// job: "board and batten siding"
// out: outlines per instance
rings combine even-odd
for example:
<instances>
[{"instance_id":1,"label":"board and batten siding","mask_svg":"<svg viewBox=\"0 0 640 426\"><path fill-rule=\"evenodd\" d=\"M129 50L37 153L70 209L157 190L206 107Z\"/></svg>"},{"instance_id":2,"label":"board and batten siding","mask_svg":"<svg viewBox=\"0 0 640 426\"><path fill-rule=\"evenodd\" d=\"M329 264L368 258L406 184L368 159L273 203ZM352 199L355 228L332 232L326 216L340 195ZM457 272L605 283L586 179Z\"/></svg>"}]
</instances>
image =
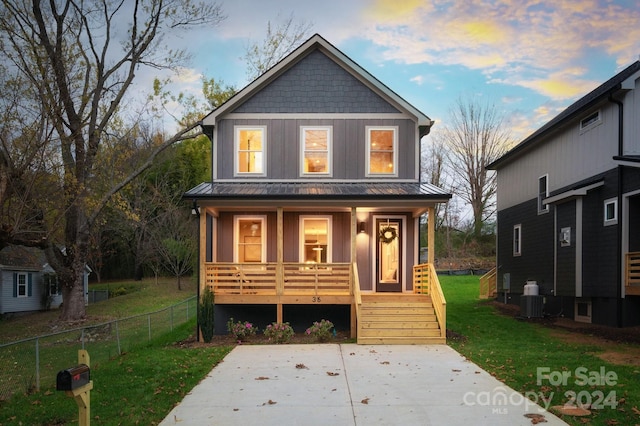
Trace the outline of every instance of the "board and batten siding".
<instances>
[{"instance_id":1,"label":"board and batten siding","mask_svg":"<svg viewBox=\"0 0 640 426\"><path fill-rule=\"evenodd\" d=\"M601 123L585 131L580 131L580 120L599 108L596 108L581 116L550 136L546 141L523 153L521 157L500 168L497 177L500 190L497 201L498 211L538 197L538 178L548 173L549 193L616 167L613 157L617 155L618 145L617 133L618 123L618 107L610 103L600 104Z\"/></svg>"},{"instance_id":2,"label":"board and batten siding","mask_svg":"<svg viewBox=\"0 0 640 426\"><path fill-rule=\"evenodd\" d=\"M624 106L624 124L623 137L624 155L640 155L640 132L640 79L635 81L635 89L627 92L623 98Z\"/></svg>"},{"instance_id":3,"label":"board and batten siding","mask_svg":"<svg viewBox=\"0 0 640 426\"><path fill-rule=\"evenodd\" d=\"M416 142L416 123L409 119L396 119L382 118L376 119L346 118L324 119L320 118L308 119L290 119L286 118L222 120L218 125L215 144L217 155L214 179L242 179L242 177L234 177L235 145L235 126L266 126L266 175L263 179L305 180L311 178L327 178L327 175L311 176L301 176L300 164L301 160L300 129L304 126L332 126L332 172L331 179L344 180L366 179L366 143L368 126L388 126L397 127L398 149L397 176L389 177L391 179L417 180L416 169L419 148Z\"/></svg>"}]
</instances>

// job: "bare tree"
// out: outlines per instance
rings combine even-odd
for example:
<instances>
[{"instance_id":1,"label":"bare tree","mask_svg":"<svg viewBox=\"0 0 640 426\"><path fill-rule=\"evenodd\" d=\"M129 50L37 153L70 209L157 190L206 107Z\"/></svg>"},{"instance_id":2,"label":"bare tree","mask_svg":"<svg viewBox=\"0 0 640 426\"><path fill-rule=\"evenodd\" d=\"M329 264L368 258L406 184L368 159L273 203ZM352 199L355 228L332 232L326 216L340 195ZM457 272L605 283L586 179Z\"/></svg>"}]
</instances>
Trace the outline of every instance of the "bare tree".
<instances>
[{"instance_id":1,"label":"bare tree","mask_svg":"<svg viewBox=\"0 0 640 426\"><path fill-rule=\"evenodd\" d=\"M158 70L175 69L189 57L184 50L173 50L162 44L163 36L196 26L219 23L224 17L218 4L206 2L199 3L189 0L49 0L2 0L0 8L0 49L10 67L10 72L24 80L35 95L28 99L45 122L44 131L38 133L42 147L51 153L50 160L58 162L49 175L58 178L60 213L57 225L42 229L38 237L27 242L45 248L49 262L58 274L64 301L61 320L75 320L85 317L83 279L92 225L110 198L151 165L156 155L175 142L193 136L193 127L187 126L162 142L140 159L133 171L110 182L108 186L96 180L97 160L110 125L118 116L119 109L126 101L136 75L143 66ZM18 231L11 229L4 233L0 246L11 241ZM14 152L2 145L2 157L10 165ZM119 136L124 141L133 136L128 130ZM39 200L34 197L28 201L36 207ZM20 176L10 175L14 181L20 181ZM60 237L55 232L61 228Z\"/></svg>"},{"instance_id":2,"label":"bare tree","mask_svg":"<svg viewBox=\"0 0 640 426\"><path fill-rule=\"evenodd\" d=\"M271 21L267 21L267 28L265 37L262 41L251 44L246 47L244 56L247 66L247 75L250 80L253 80L261 75L295 49L305 40L309 37L313 24L306 21L295 22L293 13L291 13L288 18L277 24L273 29Z\"/></svg>"},{"instance_id":3,"label":"bare tree","mask_svg":"<svg viewBox=\"0 0 640 426\"><path fill-rule=\"evenodd\" d=\"M473 213L473 236L481 237L484 221L495 212L496 175L486 169L487 165L502 155L512 143L511 135L504 116L498 110L495 104L483 103L476 99L467 99L459 98L450 111L449 120L438 136L446 145L448 149L448 161L451 173L456 183L455 191L463 201L469 204Z\"/></svg>"}]
</instances>

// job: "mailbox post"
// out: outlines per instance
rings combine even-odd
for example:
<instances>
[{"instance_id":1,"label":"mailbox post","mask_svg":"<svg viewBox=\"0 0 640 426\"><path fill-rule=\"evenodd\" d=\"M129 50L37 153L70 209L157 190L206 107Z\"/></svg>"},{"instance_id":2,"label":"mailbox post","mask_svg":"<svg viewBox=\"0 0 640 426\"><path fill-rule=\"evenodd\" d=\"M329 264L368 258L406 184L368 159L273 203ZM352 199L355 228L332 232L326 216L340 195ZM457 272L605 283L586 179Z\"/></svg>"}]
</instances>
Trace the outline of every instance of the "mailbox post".
<instances>
[{"instance_id":1,"label":"mailbox post","mask_svg":"<svg viewBox=\"0 0 640 426\"><path fill-rule=\"evenodd\" d=\"M56 385L56 389L63 391L69 396L74 398L78 406L79 414L79 426L90 426L90 391L93 387L93 382L90 378L90 360L88 352L82 349L78 351L78 365L65 370L60 371L57 376Z\"/></svg>"}]
</instances>

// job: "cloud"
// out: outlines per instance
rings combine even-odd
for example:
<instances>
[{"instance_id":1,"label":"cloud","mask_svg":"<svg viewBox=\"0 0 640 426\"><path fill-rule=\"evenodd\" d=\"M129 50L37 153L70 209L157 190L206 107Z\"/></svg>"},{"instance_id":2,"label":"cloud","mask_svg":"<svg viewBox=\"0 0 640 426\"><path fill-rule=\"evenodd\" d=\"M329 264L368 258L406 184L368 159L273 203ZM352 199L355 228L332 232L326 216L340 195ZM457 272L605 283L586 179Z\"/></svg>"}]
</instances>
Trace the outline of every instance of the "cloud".
<instances>
[{"instance_id":1,"label":"cloud","mask_svg":"<svg viewBox=\"0 0 640 426\"><path fill-rule=\"evenodd\" d=\"M612 56L619 65L629 63L640 51L640 11L630 3L618 4L605 0L590 0L578 2L567 2L506 0L491 2L476 0L461 2L447 2L435 0L430 2L407 2L396 15L389 12L390 0L379 0L373 4L372 17L388 15L388 19L380 19L366 31L366 36L380 48L382 59L411 64L460 65L473 70L480 70L491 80L527 88L554 99L568 99L583 93L594 86L594 80L588 78L588 71L595 66L591 62L593 58L602 53ZM402 17L401 23L395 19L399 13Z\"/></svg>"}]
</instances>

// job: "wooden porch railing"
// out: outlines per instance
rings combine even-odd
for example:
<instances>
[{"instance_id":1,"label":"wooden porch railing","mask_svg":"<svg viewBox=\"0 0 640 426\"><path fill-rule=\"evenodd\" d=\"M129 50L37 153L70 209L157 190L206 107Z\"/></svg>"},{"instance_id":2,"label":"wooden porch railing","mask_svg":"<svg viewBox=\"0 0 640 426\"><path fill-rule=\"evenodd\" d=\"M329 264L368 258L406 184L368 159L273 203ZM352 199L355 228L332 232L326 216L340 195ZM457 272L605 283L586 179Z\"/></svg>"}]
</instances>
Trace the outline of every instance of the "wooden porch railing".
<instances>
[{"instance_id":1,"label":"wooden porch railing","mask_svg":"<svg viewBox=\"0 0 640 426\"><path fill-rule=\"evenodd\" d=\"M626 254L625 269L625 295L640 295L640 252L630 252Z\"/></svg>"},{"instance_id":2,"label":"wooden porch railing","mask_svg":"<svg viewBox=\"0 0 640 426\"><path fill-rule=\"evenodd\" d=\"M301 294L318 295L334 294L339 295L352 295L351 282L351 263L314 264L296 263L284 263L280 265L276 263L248 263L206 262L205 267L205 274L206 284L213 290L214 294L265 295L297 295Z\"/></svg>"},{"instance_id":3,"label":"wooden porch railing","mask_svg":"<svg viewBox=\"0 0 640 426\"><path fill-rule=\"evenodd\" d=\"M446 339L446 300L442 291L437 274L433 265L429 263L427 264L414 265L413 270L413 287L414 293L430 295L433 304L441 334L441 337Z\"/></svg>"},{"instance_id":4,"label":"wooden porch railing","mask_svg":"<svg viewBox=\"0 0 640 426\"><path fill-rule=\"evenodd\" d=\"M480 299L486 299L494 297L497 292L497 269L494 267L480 278L479 295Z\"/></svg>"}]
</instances>

